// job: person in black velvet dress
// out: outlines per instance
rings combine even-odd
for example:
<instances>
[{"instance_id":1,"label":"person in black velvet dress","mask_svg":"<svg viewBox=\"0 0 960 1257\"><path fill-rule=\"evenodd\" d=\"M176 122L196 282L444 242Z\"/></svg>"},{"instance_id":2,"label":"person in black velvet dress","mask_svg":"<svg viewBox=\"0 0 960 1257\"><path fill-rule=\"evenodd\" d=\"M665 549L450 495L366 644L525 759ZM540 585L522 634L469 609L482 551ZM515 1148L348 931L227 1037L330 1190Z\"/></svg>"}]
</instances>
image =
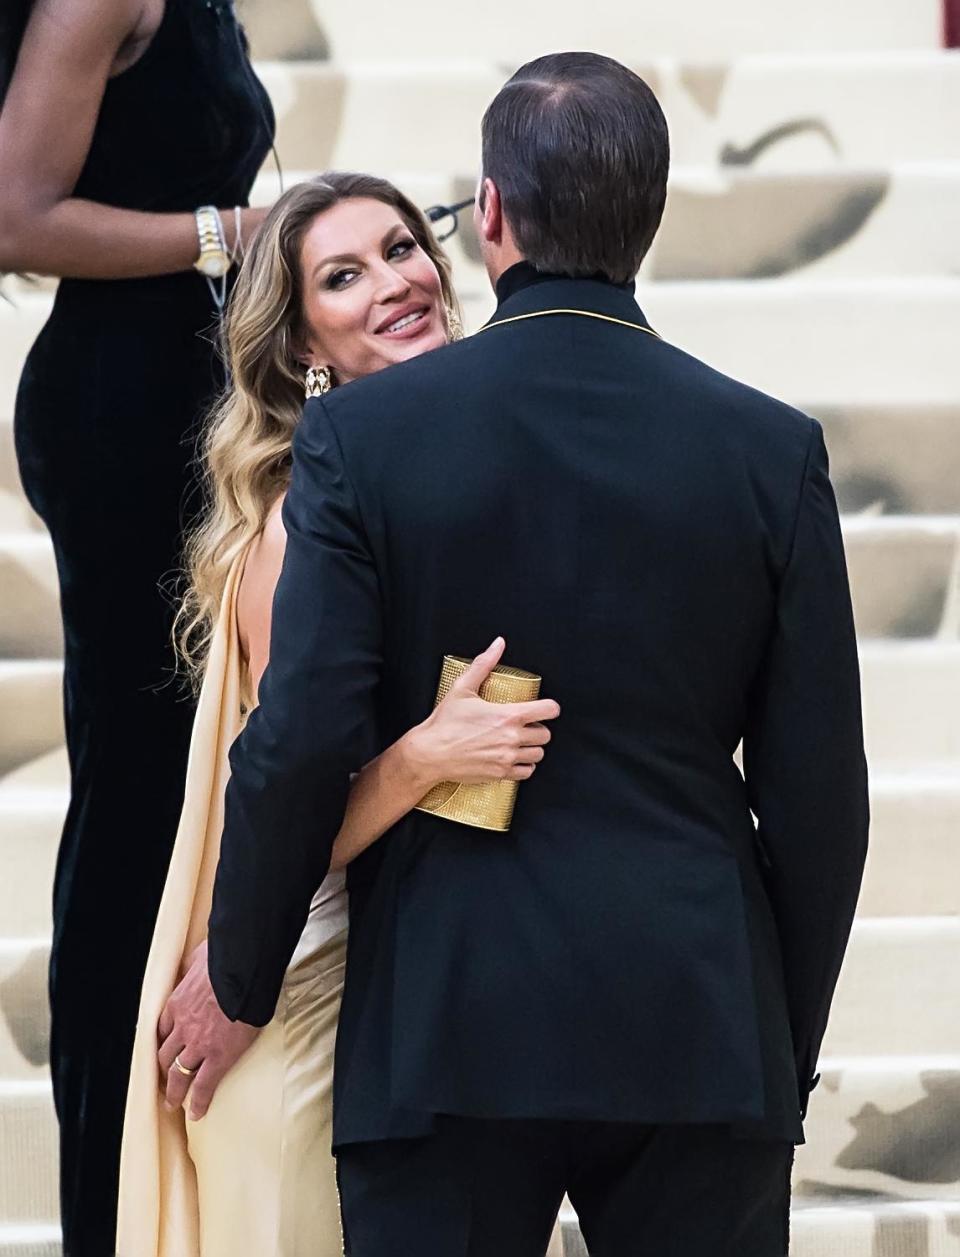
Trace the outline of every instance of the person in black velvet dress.
<instances>
[{"instance_id":1,"label":"person in black velvet dress","mask_svg":"<svg viewBox=\"0 0 960 1257\"><path fill-rule=\"evenodd\" d=\"M62 277L52 313L26 360L16 404L14 436L26 495L51 532L59 575L65 643L65 709L72 792L56 871L51 974L53 1090L61 1129L61 1204L67 1257L107 1257L114 1245L116 1184L125 1093L143 970L179 814L193 708L173 672L170 601L160 586L179 567L198 423L223 382L215 346L216 309L209 283L191 267L199 255L196 207L220 206L228 249L253 234L263 211L243 208L273 139L270 101L255 77L231 3L209 0L5 0L0 32L0 269Z\"/></svg>"}]
</instances>

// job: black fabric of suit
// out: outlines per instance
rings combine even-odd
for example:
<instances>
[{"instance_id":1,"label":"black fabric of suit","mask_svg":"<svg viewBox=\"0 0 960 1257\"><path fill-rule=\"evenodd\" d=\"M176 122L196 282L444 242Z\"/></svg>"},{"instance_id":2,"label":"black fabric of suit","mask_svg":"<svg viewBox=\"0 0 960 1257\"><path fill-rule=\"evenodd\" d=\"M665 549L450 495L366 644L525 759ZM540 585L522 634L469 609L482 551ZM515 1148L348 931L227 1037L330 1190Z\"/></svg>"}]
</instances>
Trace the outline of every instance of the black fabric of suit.
<instances>
[{"instance_id":1,"label":"black fabric of suit","mask_svg":"<svg viewBox=\"0 0 960 1257\"><path fill-rule=\"evenodd\" d=\"M351 938L335 1074L335 1144L424 1135L438 1115L655 1123L731 1123L740 1132L795 1142L856 900L864 860L868 812L856 647L839 523L819 424L652 337L630 291L600 281L542 277L524 264L503 276L494 323L476 336L310 401L296 438L293 478L284 513L289 542L274 611L271 660L257 710L235 748L210 933L210 976L230 1017L266 1022L341 820L351 772L430 712L443 653L474 655L502 632L509 663L541 673L544 692L563 706L545 762L521 789L511 833L499 836L414 812L350 866ZM733 760L743 738L746 784Z\"/></svg>"},{"instance_id":2,"label":"black fabric of suit","mask_svg":"<svg viewBox=\"0 0 960 1257\"><path fill-rule=\"evenodd\" d=\"M424 1138L353 1144L341 1148L337 1160L346 1257L543 1257L566 1189L592 1257L787 1257L793 1148L791 1143L733 1139L724 1126L537 1121L510 1122L440 1116L435 1133ZM565 1238L568 1257L585 1251Z\"/></svg>"}]
</instances>

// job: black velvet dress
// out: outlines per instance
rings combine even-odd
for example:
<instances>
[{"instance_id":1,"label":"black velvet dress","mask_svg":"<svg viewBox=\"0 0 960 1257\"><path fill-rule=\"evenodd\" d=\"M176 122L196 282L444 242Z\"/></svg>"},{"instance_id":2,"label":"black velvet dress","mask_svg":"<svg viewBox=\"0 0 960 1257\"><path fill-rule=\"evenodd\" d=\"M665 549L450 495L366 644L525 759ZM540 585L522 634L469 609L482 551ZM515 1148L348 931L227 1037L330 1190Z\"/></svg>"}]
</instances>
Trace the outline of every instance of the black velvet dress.
<instances>
[{"instance_id":1,"label":"black velvet dress","mask_svg":"<svg viewBox=\"0 0 960 1257\"><path fill-rule=\"evenodd\" d=\"M26 494L52 534L59 574L65 642L65 712L72 787L55 880L51 976L53 1086L61 1130L61 1200L67 1257L106 1257L113 1253L120 1135L140 985L179 815L193 709L174 673L170 637L173 608L160 586L180 567L183 528L199 495L191 493L197 430L223 378L214 345L216 311L205 279L192 272L145 280L61 282L52 314L26 361L17 400L14 431ZM206 0L169 0L161 26L141 60L108 84L77 197L135 210L184 212L205 204L243 206L272 140L273 117L268 98L253 74L231 4Z\"/></svg>"}]
</instances>

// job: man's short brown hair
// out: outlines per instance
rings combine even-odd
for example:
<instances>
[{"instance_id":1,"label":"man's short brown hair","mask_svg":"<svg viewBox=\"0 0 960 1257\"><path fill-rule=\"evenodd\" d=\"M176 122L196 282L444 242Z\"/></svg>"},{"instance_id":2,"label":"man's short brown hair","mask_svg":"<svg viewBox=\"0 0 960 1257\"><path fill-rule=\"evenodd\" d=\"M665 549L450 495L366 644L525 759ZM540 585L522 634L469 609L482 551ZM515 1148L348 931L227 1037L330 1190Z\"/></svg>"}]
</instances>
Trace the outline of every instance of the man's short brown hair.
<instances>
[{"instance_id":1,"label":"man's short brown hair","mask_svg":"<svg viewBox=\"0 0 960 1257\"><path fill-rule=\"evenodd\" d=\"M669 164L669 139L666 121L656 98L644 80L614 59L589 52L550 54L524 65L504 86L485 112L482 125L482 173L498 186L505 216L521 254L540 271L578 276L599 275L621 284L634 278L660 224L664 208Z\"/></svg>"}]
</instances>

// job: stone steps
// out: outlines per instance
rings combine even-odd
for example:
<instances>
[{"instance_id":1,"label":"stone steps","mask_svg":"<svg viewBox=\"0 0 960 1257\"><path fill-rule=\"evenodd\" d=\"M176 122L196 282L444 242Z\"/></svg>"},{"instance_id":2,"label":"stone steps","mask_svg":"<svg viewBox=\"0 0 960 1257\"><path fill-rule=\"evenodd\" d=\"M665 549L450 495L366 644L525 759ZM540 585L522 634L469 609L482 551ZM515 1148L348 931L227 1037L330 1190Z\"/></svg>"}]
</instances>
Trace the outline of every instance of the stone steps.
<instances>
[{"instance_id":1,"label":"stone steps","mask_svg":"<svg viewBox=\"0 0 960 1257\"><path fill-rule=\"evenodd\" d=\"M465 35L470 56L507 66L557 48L590 48L630 62L640 56L666 53L702 59L736 56L787 49L793 53L824 50L930 49L939 47L942 35L941 10L934 0L891 0L878 11L866 0L848 0L839 10L826 0L810 0L799 12L784 0L734 0L720 12L704 0L680 9L652 5L625 15L622 0L597 0L587 8L573 0L560 0L551 7L548 24L536 6L519 6L504 0L492 0L482 23L445 20L432 0L416 0L404 14L418 38L413 42L398 38L388 22L371 22L368 13L349 0L311 0L310 6L335 60L348 65L365 58L388 64L404 57L412 45L421 61L455 63L464 59Z\"/></svg>"},{"instance_id":2,"label":"stone steps","mask_svg":"<svg viewBox=\"0 0 960 1257\"><path fill-rule=\"evenodd\" d=\"M831 475L842 510L851 513L867 510L885 515L960 515L960 454L951 457L951 450L960 450L960 401L953 404L865 402L839 406L804 393L786 399L820 420L824 427L831 465ZM42 526L23 498L14 456L11 418L0 416L0 533L42 532Z\"/></svg>"},{"instance_id":3,"label":"stone steps","mask_svg":"<svg viewBox=\"0 0 960 1257\"><path fill-rule=\"evenodd\" d=\"M955 161L800 171L706 165L674 168L663 225L641 271L641 278L650 281L751 279L791 275L828 279L951 276L960 272L960 242L952 228L960 216L960 167ZM460 202L474 194L475 175L436 176L414 173L394 163L370 167L392 179L422 207ZM486 282L469 210L460 215L460 231L446 242L460 285L482 291ZM270 205L282 186L274 168L266 166L251 197L255 204ZM283 186L289 187L313 176L325 167L285 170ZM4 287L12 295L37 293L37 285L9 278Z\"/></svg>"},{"instance_id":4,"label":"stone steps","mask_svg":"<svg viewBox=\"0 0 960 1257\"><path fill-rule=\"evenodd\" d=\"M58 660L22 660L10 661L0 659L0 712L4 713L0 726L0 776L63 745L62 684L62 666Z\"/></svg>"},{"instance_id":5,"label":"stone steps","mask_svg":"<svg viewBox=\"0 0 960 1257\"><path fill-rule=\"evenodd\" d=\"M861 1057L874 1052L878 1057L950 1054L960 1042L960 1002L943 997L960 969L960 917L860 918L855 924L824 1046L824 1056ZM47 1059L48 1021L46 1006L46 964L49 944L41 938L10 939L0 943L0 1080L35 1081L42 1073Z\"/></svg>"},{"instance_id":6,"label":"stone steps","mask_svg":"<svg viewBox=\"0 0 960 1257\"><path fill-rule=\"evenodd\" d=\"M0 1081L0 1219L0 1225L19 1224L48 1224L59 1215L57 1180L57 1128L49 1081Z\"/></svg>"},{"instance_id":7,"label":"stone steps","mask_svg":"<svg viewBox=\"0 0 960 1257\"><path fill-rule=\"evenodd\" d=\"M30 1224L26 1225L0 1226L0 1257L61 1257L60 1227L48 1224Z\"/></svg>"},{"instance_id":8,"label":"stone steps","mask_svg":"<svg viewBox=\"0 0 960 1257\"><path fill-rule=\"evenodd\" d=\"M59 591L52 544L45 534L33 531L0 532L0 585L5 593L0 608L0 659L34 659L38 657L58 657L62 655L62 636L59 605Z\"/></svg>"},{"instance_id":9,"label":"stone steps","mask_svg":"<svg viewBox=\"0 0 960 1257\"><path fill-rule=\"evenodd\" d=\"M841 1198L828 1205L796 1205L792 1211L790 1257L960 1257L960 1205L953 1201L895 1202ZM588 1257L572 1208L568 1206L561 1215L564 1257Z\"/></svg>"},{"instance_id":10,"label":"stone steps","mask_svg":"<svg viewBox=\"0 0 960 1257\"><path fill-rule=\"evenodd\" d=\"M831 1205L798 1206L793 1210L791 1257L953 1257L960 1255L960 1209L955 1202L864 1203L855 1198L850 1200L841 1199ZM37 1225L31 1226L0 1227L0 1257L60 1257L59 1228ZM563 1216L562 1257L584 1257L585 1250L571 1210Z\"/></svg>"},{"instance_id":11,"label":"stone steps","mask_svg":"<svg viewBox=\"0 0 960 1257\"><path fill-rule=\"evenodd\" d=\"M654 281L762 278L797 273L816 278L855 278L947 276L960 271L960 242L952 228L960 215L960 169L956 163L944 162L881 168L844 168L807 171L763 170L710 166L674 167L663 225L641 271L641 278ZM393 165L375 168L395 182L421 207L460 202L473 195L475 179L470 175L444 177L415 174ZM484 275L469 209L460 215L460 231L446 242L459 282L482 288ZM253 191L254 204L269 205L281 191L278 174L267 166ZM286 188L320 173L320 168L285 171L283 184Z\"/></svg>"},{"instance_id":12,"label":"stone steps","mask_svg":"<svg viewBox=\"0 0 960 1257\"><path fill-rule=\"evenodd\" d=\"M854 513L868 508L886 514L917 514L960 515L960 405L867 403L836 407L827 400L797 397L799 407L818 418L823 425L830 458L830 469L841 510Z\"/></svg>"},{"instance_id":13,"label":"stone steps","mask_svg":"<svg viewBox=\"0 0 960 1257\"><path fill-rule=\"evenodd\" d=\"M838 407L872 400L907 406L917 404L956 405L960 388L953 357L960 335L960 279L840 281L786 279L782 280L659 283L643 286L637 295L653 325L669 341L732 376L780 397L820 397ZM0 305L0 414L11 414L18 367L49 313L50 296L33 294L20 297L16 308ZM493 298L489 291L461 291L468 329L476 329L492 314Z\"/></svg>"},{"instance_id":14,"label":"stone steps","mask_svg":"<svg viewBox=\"0 0 960 1257\"><path fill-rule=\"evenodd\" d=\"M952 989L960 966L960 916L895 918L860 918L855 922L840 979L823 1049L827 1056L886 1056L950 1054L960 1045L960 1002L943 994Z\"/></svg>"},{"instance_id":15,"label":"stone steps","mask_svg":"<svg viewBox=\"0 0 960 1257\"><path fill-rule=\"evenodd\" d=\"M798 1199L825 1202L838 1195L880 1196L900 1200L923 1199L960 1201L960 1143L955 1136L960 1124L960 1055L945 1056L865 1057L827 1057L822 1062L822 1081L811 1097L806 1144L797 1151L794 1184Z\"/></svg>"},{"instance_id":16,"label":"stone steps","mask_svg":"<svg viewBox=\"0 0 960 1257\"><path fill-rule=\"evenodd\" d=\"M937 636L960 593L960 517L905 516L881 518L868 516L844 520L846 550L858 631L861 637L919 638ZM0 531L0 584L6 592L0 608L0 658L13 659L57 658L63 652L56 571L52 546L42 533ZM960 615L960 604L952 614Z\"/></svg>"},{"instance_id":17,"label":"stone steps","mask_svg":"<svg viewBox=\"0 0 960 1257\"><path fill-rule=\"evenodd\" d=\"M798 1150L794 1173L795 1215L839 1207L845 1199L861 1208L886 1207L894 1213L918 1209L923 1201L929 1211L960 1209L960 1170L955 1132L960 1118L960 1058L824 1058L822 1083L812 1098L805 1145ZM48 1081L2 1082L0 1093L0 1223L42 1223L54 1204L50 1184L55 1181L55 1124Z\"/></svg>"},{"instance_id":18,"label":"stone steps","mask_svg":"<svg viewBox=\"0 0 960 1257\"><path fill-rule=\"evenodd\" d=\"M47 936L51 933L51 890L60 834L68 803L69 796L65 771L63 787L17 787L11 785L8 778L0 782L0 866L5 871L0 886L0 919L5 938Z\"/></svg>"},{"instance_id":19,"label":"stone steps","mask_svg":"<svg viewBox=\"0 0 960 1257\"><path fill-rule=\"evenodd\" d=\"M745 166L767 172L834 171L840 166L889 170L897 164L960 161L960 134L951 121L960 111L960 55L933 50L874 53L746 56L741 48L733 61L718 47L705 59L635 57L631 62L657 92L670 125L673 165L678 171L690 166ZM523 55L512 47L508 55L485 60L453 58L445 64L364 55L335 64L312 62L259 62L257 69L273 99L278 118L278 149L284 169L291 172L332 168L413 174L437 173L466 182L469 196L479 168L479 125L484 110ZM402 119L402 126L383 126L384 117ZM876 9L863 30L876 29ZM780 128L794 128L775 139ZM631 60L621 46L618 56Z\"/></svg>"},{"instance_id":20,"label":"stone steps","mask_svg":"<svg viewBox=\"0 0 960 1257\"><path fill-rule=\"evenodd\" d=\"M960 809L960 383L954 367L960 322L960 141L960 54L933 52L940 0L848 0L840 12L830 0L813 0L800 11L780 0L738 0L718 9L645 11L625 25L622 0L584 6L561 0L551 10L551 44L600 48L616 32L615 55L634 59L662 99L670 122L674 167L663 231L642 273L639 300L659 331L689 352L814 414L824 423L843 520L861 649L873 823L864 889L825 1047L822 1084L812 1098L807 1138L796 1162L792 1257L960 1257L960 1005L950 997L960 965L960 887L956 878ZM46 967L53 865L67 797L60 696L60 636L51 549L16 480L10 417L20 362L51 307L51 283L28 287L11 278L5 284L18 308L0 304L0 800L0 1168L0 1257L58 1257L55 1130L47 1071ZM411 47L351 3L311 0L318 16L309 38L330 46L339 63L260 63L280 116L279 146L288 185L304 172L332 166L388 173L422 205L469 197L477 175L479 118L512 66L542 45L542 13L510 7L509 22L497 21L499 0L472 33L466 61L461 27L425 19L417 0L403 19L417 28L417 63L395 53ZM471 328L488 316L492 302L467 214L449 247ZM246 0L250 21L281 22L273 0ZM574 1217L566 1213L564 1257L585 1257ZM278 183L268 161L254 199L272 200ZM803 48L848 46L874 52L802 53ZM306 28L307 0L300 0L296 32Z\"/></svg>"},{"instance_id":21,"label":"stone steps","mask_svg":"<svg viewBox=\"0 0 960 1257\"><path fill-rule=\"evenodd\" d=\"M960 912L960 881L952 874L960 858L960 775L956 771L939 774L918 772L911 774L885 776L873 771L871 778L871 815L870 846L858 910L863 917L948 916Z\"/></svg>"},{"instance_id":22,"label":"stone steps","mask_svg":"<svg viewBox=\"0 0 960 1257\"><path fill-rule=\"evenodd\" d=\"M927 770L960 773L960 724L955 715L960 706L960 645L955 641L894 641L875 640L862 642L860 650L867 752L874 771L883 773ZM13 770L60 746L63 738L60 686L61 665L54 660L0 662L0 710L16 714L0 726L0 774Z\"/></svg>"},{"instance_id":23,"label":"stone steps","mask_svg":"<svg viewBox=\"0 0 960 1257\"><path fill-rule=\"evenodd\" d=\"M960 782L955 775L914 773L901 776L874 776L871 783L872 820L869 858L858 911L865 917L949 915L960 911L960 891L955 880L942 874L960 858ZM50 930L50 894L60 833L68 801L66 759L60 752L28 766L0 783L0 864L6 873L0 884L0 919L5 937L48 937Z\"/></svg>"},{"instance_id":24,"label":"stone steps","mask_svg":"<svg viewBox=\"0 0 960 1257\"><path fill-rule=\"evenodd\" d=\"M844 541L858 636L863 640L874 638L924 638L950 632L955 638L960 622L960 516L878 517L867 515L843 520Z\"/></svg>"},{"instance_id":25,"label":"stone steps","mask_svg":"<svg viewBox=\"0 0 960 1257\"><path fill-rule=\"evenodd\" d=\"M869 764L874 773L899 772L937 768L956 777L960 770L960 720L956 719L960 704L960 645L954 640L940 643L871 641L860 644L865 734Z\"/></svg>"}]
</instances>

